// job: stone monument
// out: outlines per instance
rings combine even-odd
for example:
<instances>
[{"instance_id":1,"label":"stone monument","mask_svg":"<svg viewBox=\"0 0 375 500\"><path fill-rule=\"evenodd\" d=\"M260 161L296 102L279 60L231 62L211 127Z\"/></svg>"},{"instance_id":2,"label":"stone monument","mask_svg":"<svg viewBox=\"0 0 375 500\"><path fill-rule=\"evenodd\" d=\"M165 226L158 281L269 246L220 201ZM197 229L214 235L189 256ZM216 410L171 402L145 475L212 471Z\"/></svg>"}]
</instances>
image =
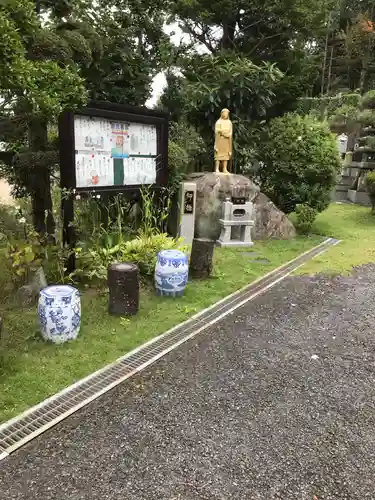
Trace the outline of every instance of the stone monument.
<instances>
[{"instance_id":1,"label":"stone monument","mask_svg":"<svg viewBox=\"0 0 375 500\"><path fill-rule=\"evenodd\" d=\"M228 197L223 204L223 210L222 217L219 221L221 228L221 233L219 238L217 241L217 245L221 247L248 247L253 245L251 234L251 230L254 225L252 218L253 203L249 201L242 201L240 204L238 200L234 202Z\"/></svg>"},{"instance_id":2,"label":"stone monument","mask_svg":"<svg viewBox=\"0 0 375 500\"><path fill-rule=\"evenodd\" d=\"M344 160L347 151L348 141L348 136L344 133L343 133L337 137L337 141L339 152L342 160L343 158Z\"/></svg>"},{"instance_id":3,"label":"stone monument","mask_svg":"<svg viewBox=\"0 0 375 500\"><path fill-rule=\"evenodd\" d=\"M177 232L178 236L184 238L184 243L187 245L191 245L194 237L195 223L196 190L196 184L193 182L189 182L185 181L180 184L178 208L178 228Z\"/></svg>"},{"instance_id":4,"label":"stone monument","mask_svg":"<svg viewBox=\"0 0 375 500\"><path fill-rule=\"evenodd\" d=\"M227 167L228 161L232 162L232 141L233 129L231 120L229 118L229 110L225 108L221 111L221 116L217 121L215 125L215 156L215 172L220 174L220 165L222 162L222 174L229 174Z\"/></svg>"},{"instance_id":5,"label":"stone monument","mask_svg":"<svg viewBox=\"0 0 375 500\"><path fill-rule=\"evenodd\" d=\"M345 121L340 126L348 129L355 140L354 144L350 145L351 152L347 152L344 159L342 171L338 178L335 191L333 194L336 201L344 201L348 200L354 203L364 205L371 206L371 202L366 189L366 178L369 172L375 171L375 100L369 92L360 98L359 111L354 117L350 117L350 121ZM343 153L342 149L339 153Z\"/></svg>"}]
</instances>

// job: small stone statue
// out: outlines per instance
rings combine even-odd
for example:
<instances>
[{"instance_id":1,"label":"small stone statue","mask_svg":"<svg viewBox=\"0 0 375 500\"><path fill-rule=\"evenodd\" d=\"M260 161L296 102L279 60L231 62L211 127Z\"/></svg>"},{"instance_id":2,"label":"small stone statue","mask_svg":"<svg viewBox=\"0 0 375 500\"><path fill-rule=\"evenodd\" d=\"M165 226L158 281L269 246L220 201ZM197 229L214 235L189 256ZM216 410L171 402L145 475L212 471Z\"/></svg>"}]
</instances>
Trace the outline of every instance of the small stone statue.
<instances>
[{"instance_id":1,"label":"small stone statue","mask_svg":"<svg viewBox=\"0 0 375 500\"><path fill-rule=\"evenodd\" d=\"M217 121L215 125L215 172L220 174L220 162L222 162L222 174L229 174L227 167L228 162L232 156L232 134L233 132L232 123L229 118L229 110L225 108L221 112L221 116Z\"/></svg>"}]
</instances>

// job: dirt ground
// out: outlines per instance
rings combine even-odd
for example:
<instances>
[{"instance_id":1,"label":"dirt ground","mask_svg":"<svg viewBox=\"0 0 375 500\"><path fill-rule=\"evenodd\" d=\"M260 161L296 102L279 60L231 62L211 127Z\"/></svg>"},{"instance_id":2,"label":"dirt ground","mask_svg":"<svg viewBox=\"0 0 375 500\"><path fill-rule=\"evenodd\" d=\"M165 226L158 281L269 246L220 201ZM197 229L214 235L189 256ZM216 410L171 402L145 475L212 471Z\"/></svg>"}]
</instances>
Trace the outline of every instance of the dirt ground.
<instances>
[{"instance_id":1,"label":"dirt ground","mask_svg":"<svg viewBox=\"0 0 375 500\"><path fill-rule=\"evenodd\" d=\"M0 180L0 204L13 204L14 200L11 195L11 189L7 182L5 180L1 179Z\"/></svg>"}]
</instances>

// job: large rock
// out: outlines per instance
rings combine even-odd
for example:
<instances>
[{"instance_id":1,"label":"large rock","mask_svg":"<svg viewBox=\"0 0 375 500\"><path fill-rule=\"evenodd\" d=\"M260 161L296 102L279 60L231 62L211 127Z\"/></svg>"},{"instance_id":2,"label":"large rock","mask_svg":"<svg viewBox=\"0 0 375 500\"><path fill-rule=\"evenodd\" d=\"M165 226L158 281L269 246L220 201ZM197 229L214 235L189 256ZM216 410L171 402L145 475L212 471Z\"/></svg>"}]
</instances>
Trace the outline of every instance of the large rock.
<instances>
[{"instance_id":1,"label":"large rock","mask_svg":"<svg viewBox=\"0 0 375 500\"><path fill-rule=\"evenodd\" d=\"M189 180L196 182L197 190L195 232L195 238L206 238L217 240L220 234L220 228L219 219L222 214L222 203L227 197L244 198L254 203L254 212L255 226L252 231L252 238L264 240L272 238L277 239L286 239L293 238L296 234L294 226L284 214L263 194L259 192L259 187L246 177L234 174L225 175L212 172L190 174Z\"/></svg>"},{"instance_id":2,"label":"large rock","mask_svg":"<svg viewBox=\"0 0 375 500\"><path fill-rule=\"evenodd\" d=\"M42 267L41 267L29 275L28 284L22 286L17 290L16 295L16 300L19 306L24 307L29 307L38 300L39 294L41 290L47 287L47 283L44 271Z\"/></svg>"},{"instance_id":3,"label":"large rock","mask_svg":"<svg viewBox=\"0 0 375 500\"><path fill-rule=\"evenodd\" d=\"M272 201L267 196L260 192L254 200L254 209L255 227L253 228L252 235L253 239L264 240L272 238L275 239L289 239L296 236L296 232L294 226L284 213L276 207Z\"/></svg>"},{"instance_id":4,"label":"large rock","mask_svg":"<svg viewBox=\"0 0 375 500\"><path fill-rule=\"evenodd\" d=\"M194 173L188 179L195 182L197 187L195 238L207 238L217 240L220 234L220 228L219 219L222 213L222 202L229 197L244 198L252 202L259 192L259 188L249 179L243 176L234 174L217 174L213 172L204 173Z\"/></svg>"}]
</instances>

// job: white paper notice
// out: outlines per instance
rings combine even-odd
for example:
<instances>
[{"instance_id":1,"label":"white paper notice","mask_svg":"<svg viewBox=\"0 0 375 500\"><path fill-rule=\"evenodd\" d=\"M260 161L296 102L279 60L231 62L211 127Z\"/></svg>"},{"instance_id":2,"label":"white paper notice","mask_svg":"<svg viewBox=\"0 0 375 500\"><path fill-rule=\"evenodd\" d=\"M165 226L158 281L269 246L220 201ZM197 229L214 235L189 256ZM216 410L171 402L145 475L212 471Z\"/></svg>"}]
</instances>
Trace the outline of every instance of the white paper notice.
<instances>
[{"instance_id":1,"label":"white paper notice","mask_svg":"<svg viewBox=\"0 0 375 500\"><path fill-rule=\"evenodd\" d=\"M156 182L157 135L156 126L136 123L122 122L101 118L76 115L74 120L76 188L91 188L127 185L152 184Z\"/></svg>"},{"instance_id":2,"label":"white paper notice","mask_svg":"<svg viewBox=\"0 0 375 500\"><path fill-rule=\"evenodd\" d=\"M142 158L132 157L124 160L124 184L127 185L152 184L156 182L156 162L155 158Z\"/></svg>"},{"instance_id":3,"label":"white paper notice","mask_svg":"<svg viewBox=\"0 0 375 500\"><path fill-rule=\"evenodd\" d=\"M144 155L157 156L157 140L156 127L152 125L139 124L135 123L131 123L129 128L130 142L130 155Z\"/></svg>"}]
</instances>

